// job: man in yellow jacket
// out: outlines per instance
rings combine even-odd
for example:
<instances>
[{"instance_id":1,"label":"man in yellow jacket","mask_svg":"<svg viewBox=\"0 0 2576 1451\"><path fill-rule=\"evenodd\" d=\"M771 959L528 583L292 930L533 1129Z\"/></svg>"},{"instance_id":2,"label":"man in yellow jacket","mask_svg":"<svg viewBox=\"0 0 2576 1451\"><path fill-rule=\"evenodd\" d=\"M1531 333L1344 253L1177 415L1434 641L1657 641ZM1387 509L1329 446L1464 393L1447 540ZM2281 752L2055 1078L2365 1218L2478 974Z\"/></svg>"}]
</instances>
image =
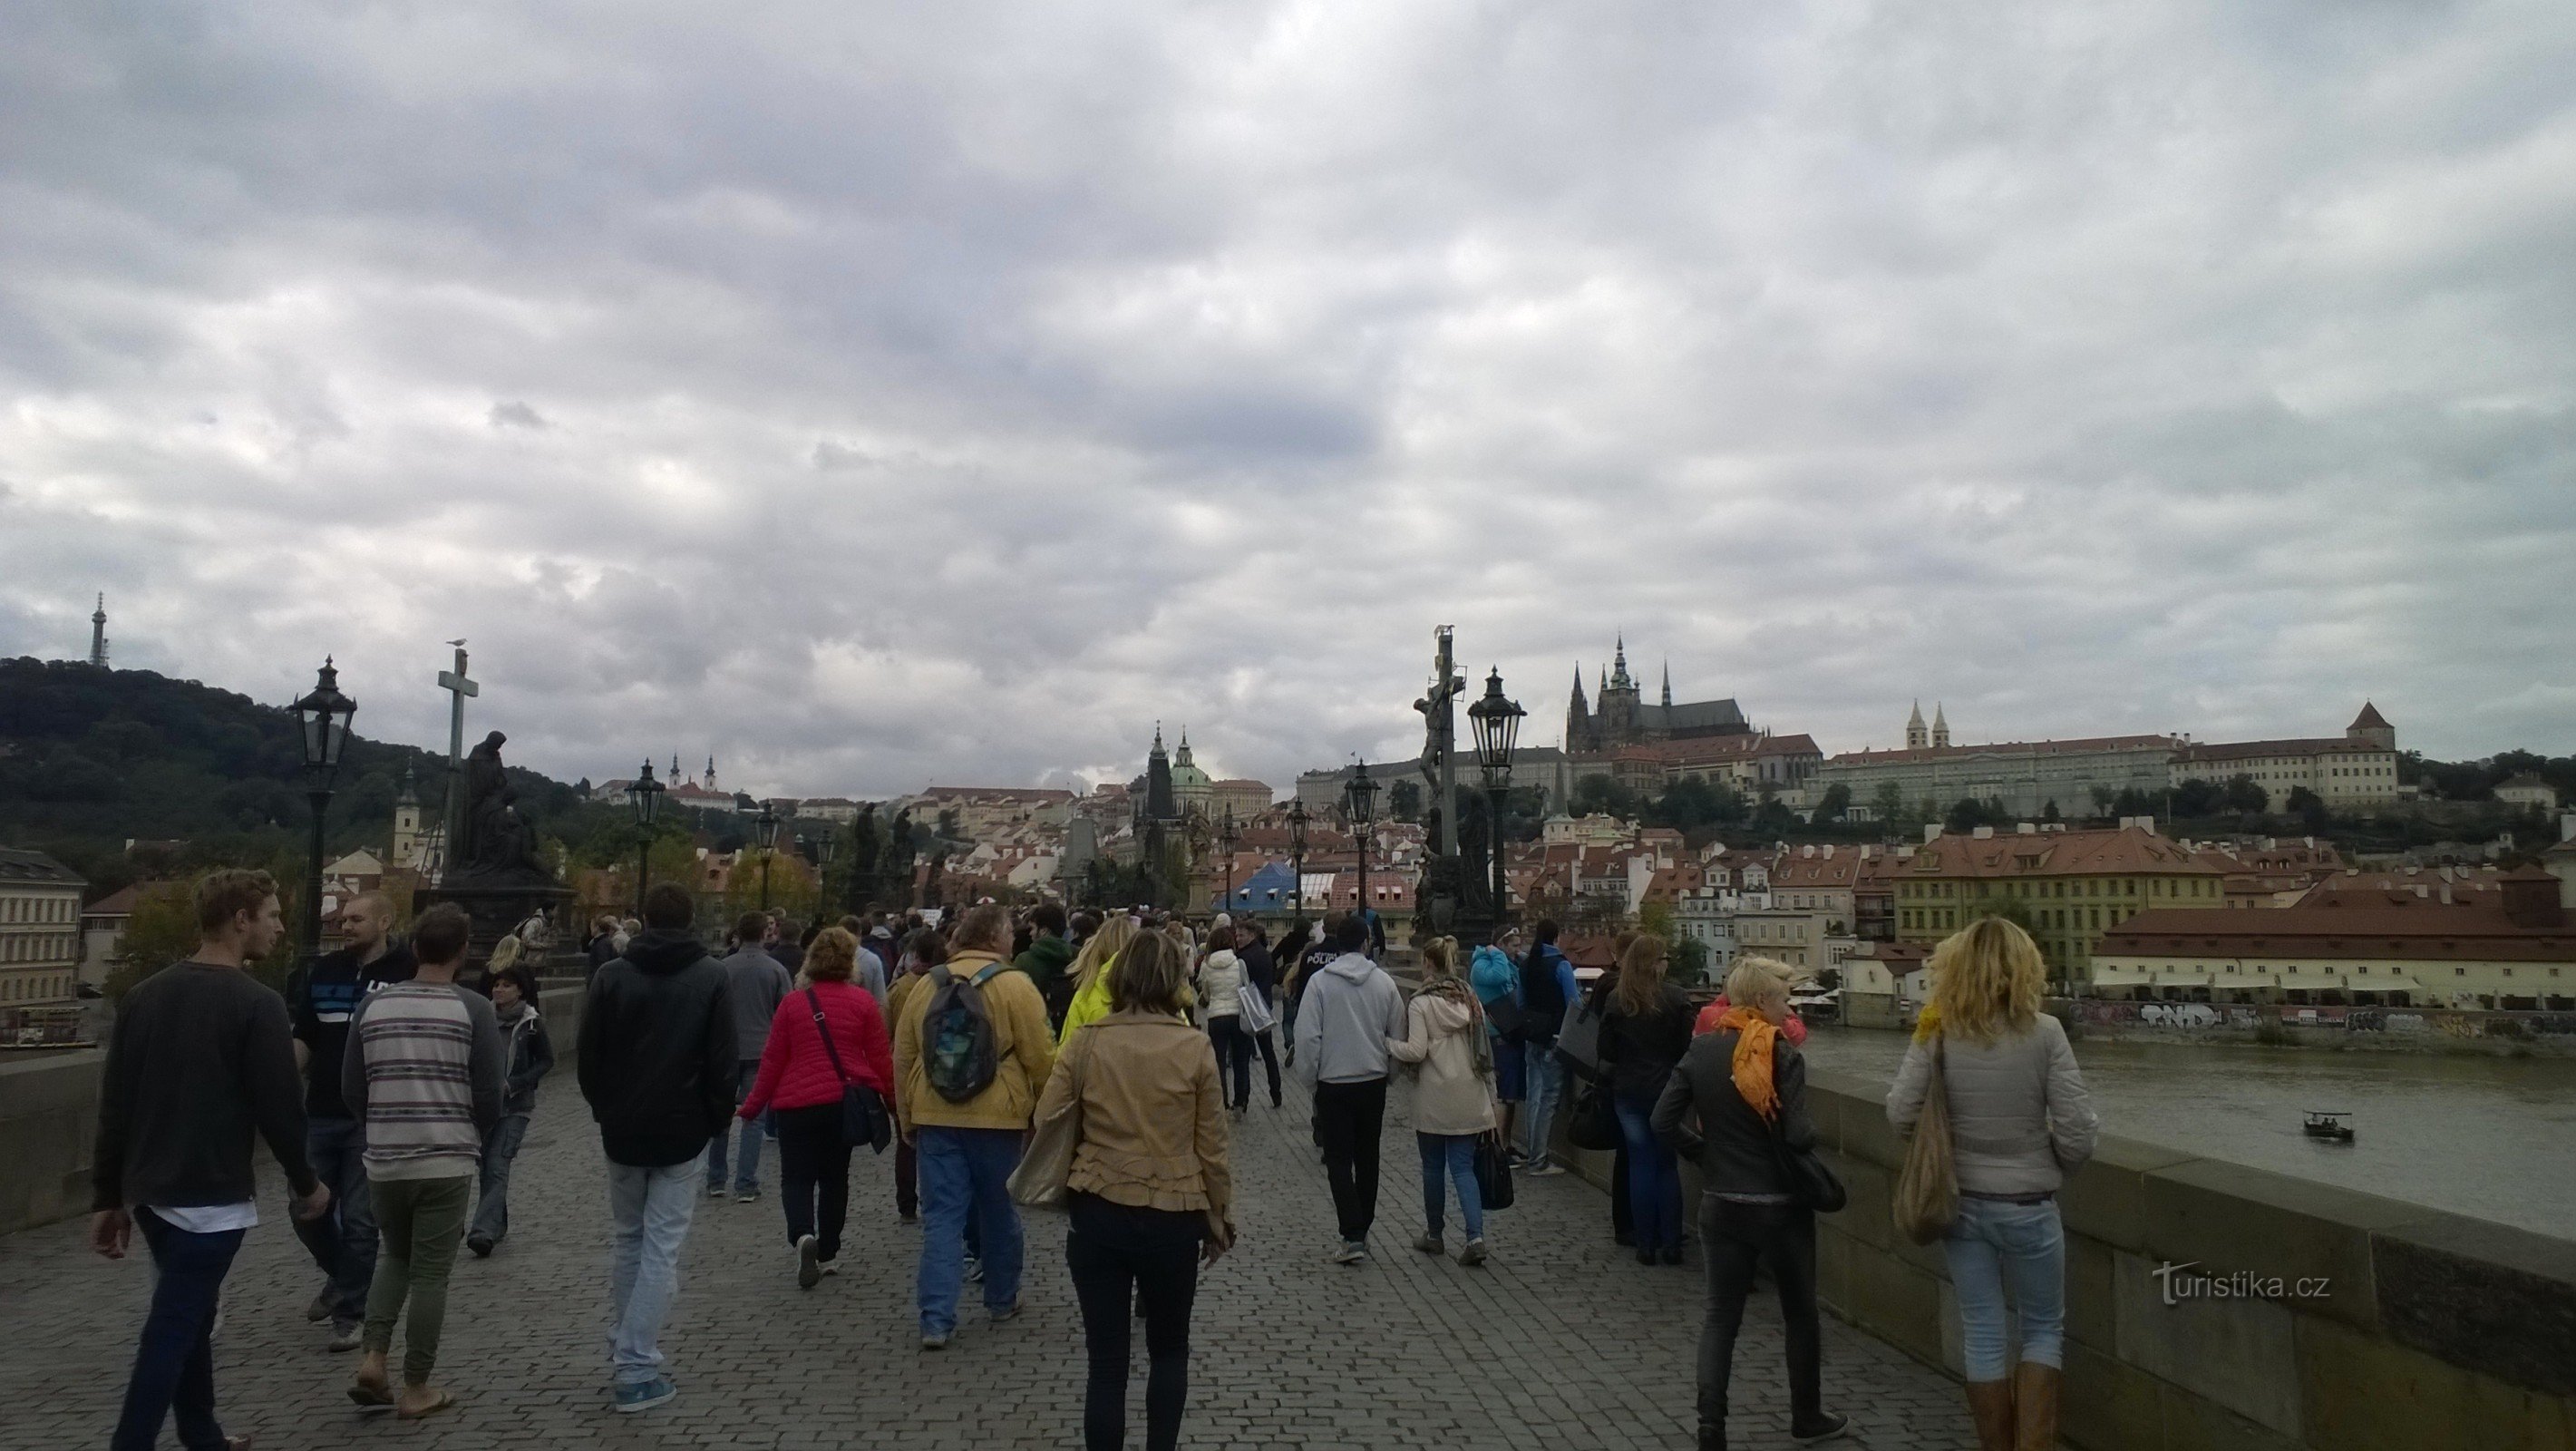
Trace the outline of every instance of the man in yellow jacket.
<instances>
[{"instance_id":1,"label":"man in yellow jacket","mask_svg":"<svg viewBox=\"0 0 2576 1451\"><path fill-rule=\"evenodd\" d=\"M990 903L969 912L955 934L946 974L975 983L992 1030L995 1064L993 1080L971 1098L954 1102L933 1088L928 1075L924 1042L926 1016L940 995L938 968L905 998L895 1029L896 1110L905 1140L916 1148L923 1231L917 1288L922 1346L935 1351L949 1344L964 1283L965 1231L971 1215L980 1231L985 1303L996 1324L1018 1314L1023 1232L1006 1184L1021 1154L1036 1102L1053 1066L1053 1042L1041 993L1026 974L1007 970L1012 925L1006 908Z\"/></svg>"}]
</instances>

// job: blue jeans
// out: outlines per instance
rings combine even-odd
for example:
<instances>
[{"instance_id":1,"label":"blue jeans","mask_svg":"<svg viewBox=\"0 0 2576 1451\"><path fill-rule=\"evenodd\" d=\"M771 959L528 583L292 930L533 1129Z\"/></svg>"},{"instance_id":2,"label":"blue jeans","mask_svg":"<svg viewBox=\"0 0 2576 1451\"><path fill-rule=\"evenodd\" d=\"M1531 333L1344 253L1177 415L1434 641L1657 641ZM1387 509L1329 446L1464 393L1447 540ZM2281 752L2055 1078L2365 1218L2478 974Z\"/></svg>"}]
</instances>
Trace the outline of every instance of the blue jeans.
<instances>
[{"instance_id":1,"label":"blue jeans","mask_svg":"<svg viewBox=\"0 0 2576 1451\"><path fill-rule=\"evenodd\" d=\"M615 1383L644 1384L658 1377L663 1360L657 1341L678 1289L677 1267L703 1182L703 1161L694 1158L680 1165L649 1167L607 1164L613 1228L611 1360Z\"/></svg>"},{"instance_id":2,"label":"blue jeans","mask_svg":"<svg viewBox=\"0 0 2576 1451\"><path fill-rule=\"evenodd\" d=\"M193 1451L220 1451L226 1441L216 1417L210 1339L222 1286L246 1230L198 1234L175 1228L144 1207L132 1211L136 1226L151 1253L157 1277L118 1423L111 1438L111 1451L154 1451L163 1422L175 1413L180 1443Z\"/></svg>"},{"instance_id":3,"label":"blue jeans","mask_svg":"<svg viewBox=\"0 0 2576 1451\"><path fill-rule=\"evenodd\" d=\"M920 1329L925 1336L953 1332L964 1281L964 1235L971 1215L979 1232L984 1298L987 1309L1004 1310L1018 1300L1022 1270L1022 1232L1015 1205L1007 1191L1007 1179L1020 1160L1024 1136L1017 1130L922 1126L917 1129L917 1169L923 1221L923 1237L917 1284Z\"/></svg>"},{"instance_id":4,"label":"blue jeans","mask_svg":"<svg viewBox=\"0 0 2576 1451\"><path fill-rule=\"evenodd\" d=\"M529 1114L521 1113L505 1115L484 1138L479 1171L479 1197L468 1233L469 1240L478 1237L497 1244L506 1236L508 1225L508 1188L512 1167L528 1127Z\"/></svg>"},{"instance_id":5,"label":"blue jeans","mask_svg":"<svg viewBox=\"0 0 2576 1451\"><path fill-rule=\"evenodd\" d=\"M331 1189L332 1203L322 1216L312 1220L289 1220L296 1235L328 1279L333 1321L343 1326L363 1320L378 1250L378 1232L363 1156L365 1141L364 1124L352 1119L315 1118L308 1121L307 1154L316 1176Z\"/></svg>"},{"instance_id":6,"label":"blue jeans","mask_svg":"<svg viewBox=\"0 0 2576 1451\"><path fill-rule=\"evenodd\" d=\"M1474 1160L1477 1135L1439 1135L1417 1132L1427 1229L1432 1238L1441 1238L1444 1228L1444 1171L1455 1185L1465 1231L1470 1240L1482 1238L1483 1209Z\"/></svg>"},{"instance_id":7,"label":"blue jeans","mask_svg":"<svg viewBox=\"0 0 2576 1451\"><path fill-rule=\"evenodd\" d=\"M729 1119L725 1128L711 1139L706 1154L706 1184L721 1188L724 1184L728 1166L728 1139L739 1135L739 1146L734 1156L734 1188L737 1193L756 1191L759 1181L758 1171L766 1120L749 1122ZM740 1061L733 1100L737 1108L744 1101L757 1077L759 1059Z\"/></svg>"},{"instance_id":8,"label":"blue jeans","mask_svg":"<svg viewBox=\"0 0 2576 1451\"><path fill-rule=\"evenodd\" d=\"M2021 1361L2062 1369L2065 1310L2063 1229L2057 1205L2052 1201L2027 1206L1961 1195L1958 1217L1943 1245L1961 1318L1965 1379L1976 1382L2002 1381L2011 1373L2007 1349L2006 1286L2020 1317Z\"/></svg>"},{"instance_id":9,"label":"blue jeans","mask_svg":"<svg viewBox=\"0 0 2576 1451\"><path fill-rule=\"evenodd\" d=\"M1532 1044L1527 1047L1524 1073L1526 1097L1522 1118L1526 1164L1533 1170L1550 1162L1549 1136L1555 1111L1562 1094L1565 1081L1565 1069L1551 1042L1544 1044Z\"/></svg>"},{"instance_id":10,"label":"blue jeans","mask_svg":"<svg viewBox=\"0 0 2576 1451\"><path fill-rule=\"evenodd\" d=\"M1638 1249L1679 1250L1683 1237L1681 1190L1676 1152L1655 1136L1650 1125L1655 1099L1615 1093L1612 1099L1626 1150L1633 1236Z\"/></svg>"}]
</instances>

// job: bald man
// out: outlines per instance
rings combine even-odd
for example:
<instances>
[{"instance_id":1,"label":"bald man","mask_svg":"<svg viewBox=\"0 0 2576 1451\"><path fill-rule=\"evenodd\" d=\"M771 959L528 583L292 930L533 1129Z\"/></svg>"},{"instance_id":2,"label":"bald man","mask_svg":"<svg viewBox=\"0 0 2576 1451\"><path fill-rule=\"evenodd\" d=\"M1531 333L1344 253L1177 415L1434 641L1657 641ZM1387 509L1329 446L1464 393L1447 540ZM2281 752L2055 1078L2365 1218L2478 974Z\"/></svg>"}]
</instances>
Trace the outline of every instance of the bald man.
<instances>
[{"instance_id":1,"label":"bald man","mask_svg":"<svg viewBox=\"0 0 2576 1451\"><path fill-rule=\"evenodd\" d=\"M363 1158L365 1132L343 1097L341 1083L350 1020L362 999L380 987L413 979L417 964L409 948L394 939L395 908L383 894L369 892L353 898L341 912L340 927L348 946L318 958L289 982L287 994L299 1065L306 1078L307 1152L316 1174L333 1193L329 1210L315 1219L292 1221L297 1234L328 1279L307 1309L307 1320L331 1322L330 1350L345 1351L357 1348L376 1259L377 1231Z\"/></svg>"}]
</instances>

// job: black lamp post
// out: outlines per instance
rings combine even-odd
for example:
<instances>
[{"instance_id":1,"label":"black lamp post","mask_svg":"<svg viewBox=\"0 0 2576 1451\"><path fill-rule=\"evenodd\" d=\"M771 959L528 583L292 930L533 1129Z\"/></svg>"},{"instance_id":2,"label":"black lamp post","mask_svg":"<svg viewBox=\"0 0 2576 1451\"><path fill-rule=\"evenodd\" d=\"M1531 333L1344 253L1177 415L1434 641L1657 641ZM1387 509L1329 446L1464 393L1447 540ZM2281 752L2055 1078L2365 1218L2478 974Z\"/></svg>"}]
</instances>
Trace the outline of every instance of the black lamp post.
<instances>
[{"instance_id":1,"label":"black lamp post","mask_svg":"<svg viewBox=\"0 0 2576 1451\"><path fill-rule=\"evenodd\" d=\"M303 927L303 947L308 957L318 952L326 814L356 703L337 688L335 668L329 656L318 672L314 689L290 707L299 725L312 819L311 849Z\"/></svg>"},{"instance_id":2,"label":"black lamp post","mask_svg":"<svg viewBox=\"0 0 2576 1451\"><path fill-rule=\"evenodd\" d=\"M1353 827L1358 850L1357 877L1359 907L1364 914L1368 909L1369 836L1379 785L1369 777L1364 760L1355 764L1354 776L1345 786L1345 813Z\"/></svg>"},{"instance_id":3,"label":"black lamp post","mask_svg":"<svg viewBox=\"0 0 2576 1451\"><path fill-rule=\"evenodd\" d=\"M1292 862L1292 910L1296 920L1303 921L1302 887L1303 877L1303 856L1306 846L1306 830L1309 818L1302 798L1293 797L1287 814Z\"/></svg>"},{"instance_id":4,"label":"black lamp post","mask_svg":"<svg viewBox=\"0 0 2576 1451\"><path fill-rule=\"evenodd\" d=\"M649 875L649 853L661 798L665 789L654 777L651 764L648 759L641 767L639 778L630 786L630 798L639 832L639 866L636 889L636 911L639 922L642 918Z\"/></svg>"},{"instance_id":5,"label":"black lamp post","mask_svg":"<svg viewBox=\"0 0 2576 1451\"><path fill-rule=\"evenodd\" d=\"M1226 808L1216 834L1216 840L1223 857L1224 892L1220 899L1220 911L1231 912L1233 855L1241 836L1230 803Z\"/></svg>"},{"instance_id":6,"label":"black lamp post","mask_svg":"<svg viewBox=\"0 0 2576 1451\"><path fill-rule=\"evenodd\" d=\"M837 843L836 834L827 829L814 844L814 858L817 866L818 894L816 916L819 920L828 913L832 899L829 892L829 867L836 850Z\"/></svg>"},{"instance_id":7,"label":"black lamp post","mask_svg":"<svg viewBox=\"0 0 2576 1451\"><path fill-rule=\"evenodd\" d=\"M779 828L779 822L771 802L764 800L759 813L753 821L755 839L762 853L761 874L760 909L765 915L770 905L770 864Z\"/></svg>"},{"instance_id":8,"label":"black lamp post","mask_svg":"<svg viewBox=\"0 0 2576 1451\"><path fill-rule=\"evenodd\" d=\"M1514 743L1525 709L1503 696L1498 667L1489 674L1485 695L1468 708L1479 764L1489 801L1489 834L1493 923L1497 938L1508 918L1508 892L1504 853L1503 812L1511 778Z\"/></svg>"}]
</instances>

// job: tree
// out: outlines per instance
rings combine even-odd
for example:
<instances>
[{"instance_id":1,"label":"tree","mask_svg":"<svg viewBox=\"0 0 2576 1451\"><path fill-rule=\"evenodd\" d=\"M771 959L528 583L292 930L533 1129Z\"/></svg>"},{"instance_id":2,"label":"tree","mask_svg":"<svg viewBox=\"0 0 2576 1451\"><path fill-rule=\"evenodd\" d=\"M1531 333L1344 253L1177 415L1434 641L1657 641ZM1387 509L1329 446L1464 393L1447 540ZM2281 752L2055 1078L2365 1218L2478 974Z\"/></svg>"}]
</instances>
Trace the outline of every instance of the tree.
<instances>
[{"instance_id":1,"label":"tree","mask_svg":"<svg viewBox=\"0 0 2576 1451\"><path fill-rule=\"evenodd\" d=\"M104 989L111 999L118 999L143 980L195 950L199 940L194 907L194 883L173 880L150 887L139 894Z\"/></svg>"},{"instance_id":2,"label":"tree","mask_svg":"<svg viewBox=\"0 0 2576 1451\"><path fill-rule=\"evenodd\" d=\"M1410 779L1400 779L1391 786L1388 793L1389 813L1397 821L1410 823L1419 821L1422 815L1424 794L1421 783Z\"/></svg>"},{"instance_id":3,"label":"tree","mask_svg":"<svg viewBox=\"0 0 2576 1451\"><path fill-rule=\"evenodd\" d=\"M1607 775L1585 776L1578 782L1572 795L1572 808L1575 815L1603 814L1626 820L1635 820L1640 814L1641 804L1635 792Z\"/></svg>"},{"instance_id":4,"label":"tree","mask_svg":"<svg viewBox=\"0 0 2576 1451\"><path fill-rule=\"evenodd\" d=\"M1815 819L1820 822L1837 822L1843 820L1852 803L1852 794L1848 784L1837 782L1825 791L1816 809Z\"/></svg>"},{"instance_id":5,"label":"tree","mask_svg":"<svg viewBox=\"0 0 2576 1451\"><path fill-rule=\"evenodd\" d=\"M2117 793L2105 786L2094 784L2087 789L2094 809L2093 814L2097 819L2114 815L2113 808L2117 800Z\"/></svg>"},{"instance_id":6,"label":"tree","mask_svg":"<svg viewBox=\"0 0 2576 1451\"><path fill-rule=\"evenodd\" d=\"M1874 808L1880 821L1892 825L1897 823L1906 815L1902 787L1894 781L1885 781L1878 787L1872 798Z\"/></svg>"},{"instance_id":7,"label":"tree","mask_svg":"<svg viewBox=\"0 0 2576 1451\"><path fill-rule=\"evenodd\" d=\"M1709 967L1709 950L1706 943L1693 936L1682 935L1672 940L1670 955L1670 977L1682 986L1697 986L1705 983Z\"/></svg>"},{"instance_id":8,"label":"tree","mask_svg":"<svg viewBox=\"0 0 2576 1451\"><path fill-rule=\"evenodd\" d=\"M1950 832L1963 834L1971 832L1977 827L1994 825L1984 804L1972 798L1961 798L1950 807L1944 818L1945 828Z\"/></svg>"},{"instance_id":9,"label":"tree","mask_svg":"<svg viewBox=\"0 0 2576 1451\"><path fill-rule=\"evenodd\" d=\"M2059 823L2063 820L2057 801L2053 798L2049 798L2045 803L2041 818L2043 823Z\"/></svg>"},{"instance_id":10,"label":"tree","mask_svg":"<svg viewBox=\"0 0 2576 1451\"><path fill-rule=\"evenodd\" d=\"M2248 774L2240 773L2229 778L2220 792L2220 803L2225 809L2252 814L2260 814L2269 810L2270 801L2269 792Z\"/></svg>"},{"instance_id":11,"label":"tree","mask_svg":"<svg viewBox=\"0 0 2576 1451\"><path fill-rule=\"evenodd\" d=\"M2286 809L2300 818L2305 831L2312 835L2324 831L2328 821L2328 811L2325 803L2319 795L2305 785L2292 788L2285 802Z\"/></svg>"},{"instance_id":12,"label":"tree","mask_svg":"<svg viewBox=\"0 0 2576 1451\"><path fill-rule=\"evenodd\" d=\"M2175 788L2171 798L2175 815L2186 819L2206 817L2222 809L2223 787L2218 783L2203 778L2180 782Z\"/></svg>"}]
</instances>

